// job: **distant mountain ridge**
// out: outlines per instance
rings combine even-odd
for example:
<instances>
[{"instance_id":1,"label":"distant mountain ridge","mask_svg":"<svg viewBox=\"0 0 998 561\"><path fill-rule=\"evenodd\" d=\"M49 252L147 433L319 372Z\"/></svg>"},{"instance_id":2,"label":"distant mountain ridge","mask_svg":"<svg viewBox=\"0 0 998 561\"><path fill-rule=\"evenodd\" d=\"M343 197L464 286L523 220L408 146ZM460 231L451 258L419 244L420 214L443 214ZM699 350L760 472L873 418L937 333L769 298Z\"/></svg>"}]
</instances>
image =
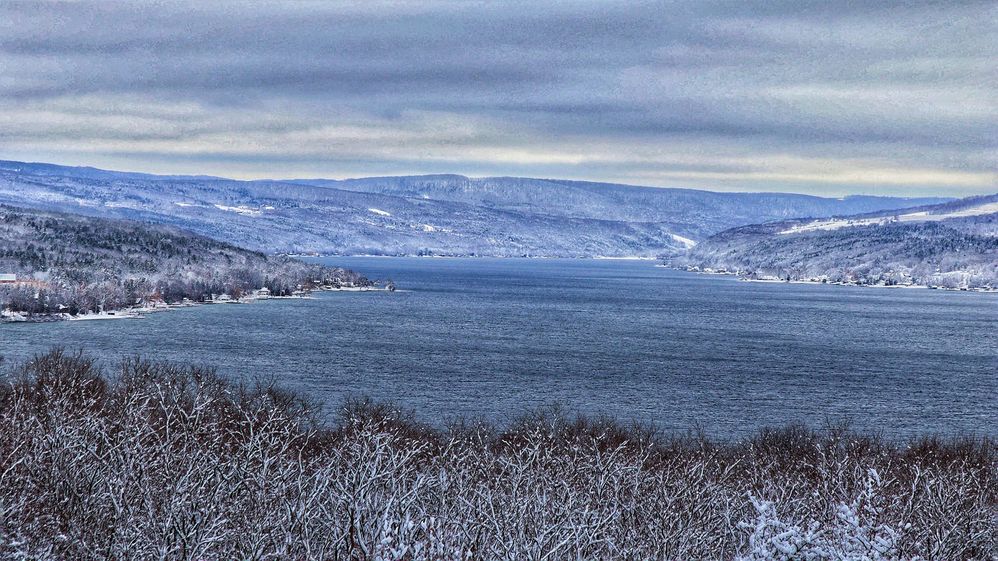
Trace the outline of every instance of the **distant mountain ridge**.
<instances>
[{"instance_id":1,"label":"distant mountain ridge","mask_svg":"<svg viewBox=\"0 0 998 561\"><path fill-rule=\"evenodd\" d=\"M888 212L883 211L837 218L782 221L734 228L715 235L700 243L677 262L699 270L726 271L749 278L851 283L869 285L921 285L954 288L998 288L998 194Z\"/></svg>"},{"instance_id":2,"label":"distant mountain ridge","mask_svg":"<svg viewBox=\"0 0 998 561\"><path fill-rule=\"evenodd\" d=\"M841 198L826 198L808 195L777 193L727 193L678 188L662 188L567 180L506 177L470 178L458 175L432 175L426 176L377 177L341 180L290 180L298 184L328 187L342 190L419 199L440 200L506 210L548 215L634 222L670 222L686 229L680 233L695 238L705 237L700 231L703 227L698 220L716 223L745 224L761 215L770 220L811 216L825 216L891 209L923 204L935 204L952 199L936 198L914 199L858 195ZM705 229L713 233L714 225Z\"/></svg>"},{"instance_id":3,"label":"distant mountain ridge","mask_svg":"<svg viewBox=\"0 0 998 561\"><path fill-rule=\"evenodd\" d=\"M275 180L243 181L203 176L164 176L20 162L0 162L0 202L24 207L141 220L177 226L224 241L267 252L346 254L587 257L600 256L660 256L685 251L691 244L734 226L798 217L826 217L924 205L951 199L856 196L839 199L780 193L729 193L545 179L515 178L471 178L455 175L384 177L338 180Z\"/></svg>"}]
</instances>

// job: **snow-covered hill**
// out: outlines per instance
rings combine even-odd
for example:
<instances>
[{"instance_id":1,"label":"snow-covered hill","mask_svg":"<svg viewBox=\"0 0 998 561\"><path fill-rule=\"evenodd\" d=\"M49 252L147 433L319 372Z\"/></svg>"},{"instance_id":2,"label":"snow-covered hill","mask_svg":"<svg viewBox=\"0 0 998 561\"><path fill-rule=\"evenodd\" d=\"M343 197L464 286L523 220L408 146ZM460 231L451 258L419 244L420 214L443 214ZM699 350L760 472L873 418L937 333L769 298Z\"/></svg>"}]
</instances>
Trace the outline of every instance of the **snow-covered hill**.
<instances>
[{"instance_id":1,"label":"snow-covered hill","mask_svg":"<svg viewBox=\"0 0 998 561\"><path fill-rule=\"evenodd\" d=\"M169 224L251 248L271 252L308 252L354 254L412 254L516 256L658 256L684 251L693 243L733 226L798 217L822 217L918 206L946 200L857 196L838 199L775 193L727 193L525 178L469 178L457 175L325 180L242 181L202 176L160 176L17 162L0 162L0 202L33 208L136 219Z\"/></svg>"},{"instance_id":2,"label":"snow-covered hill","mask_svg":"<svg viewBox=\"0 0 998 561\"><path fill-rule=\"evenodd\" d=\"M168 226L0 206L0 272L7 277L0 287L0 322L7 312L36 314L47 316L64 312L72 315L121 309L153 300L174 304L183 300L202 301L221 294L237 297L249 291L266 287L273 295L288 295L299 289L323 284L326 280L366 286L369 282L355 272L309 264L284 256L269 256Z\"/></svg>"},{"instance_id":3,"label":"snow-covered hill","mask_svg":"<svg viewBox=\"0 0 998 561\"><path fill-rule=\"evenodd\" d=\"M740 227L722 232L697 245L681 262L698 269L721 270L760 279L802 280L889 285L922 285L958 288L998 288L998 194L893 212L882 212L826 219L786 221Z\"/></svg>"}]
</instances>

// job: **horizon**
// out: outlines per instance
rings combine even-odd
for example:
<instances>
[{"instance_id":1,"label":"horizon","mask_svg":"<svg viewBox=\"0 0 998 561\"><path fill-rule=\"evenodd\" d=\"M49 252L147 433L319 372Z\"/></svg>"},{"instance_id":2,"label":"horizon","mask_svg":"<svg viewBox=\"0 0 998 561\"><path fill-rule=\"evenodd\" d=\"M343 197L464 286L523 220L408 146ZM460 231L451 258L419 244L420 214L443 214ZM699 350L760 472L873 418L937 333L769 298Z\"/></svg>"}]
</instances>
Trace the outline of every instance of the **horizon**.
<instances>
[{"instance_id":1,"label":"horizon","mask_svg":"<svg viewBox=\"0 0 998 561\"><path fill-rule=\"evenodd\" d=\"M831 199L844 199L852 197L873 197L923 199L937 198L953 200L998 195L998 191L963 196L925 195L898 195L864 192L851 193L840 196L790 191L715 190L704 188L646 185L551 177L469 175L454 173L443 173L396 175L351 176L342 178L328 177L263 177L247 178L231 177L200 173L159 173L140 170L111 169L87 165L75 165L51 162L12 160L0 157L0 163L92 170L106 173L147 175L155 177L172 177L194 179L211 179L242 182L259 182L294 183L298 181L331 181L346 182L356 180L434 177L457 177L472 180L503 179L517 179L539 181L567 181L581 183L603 184L640 189L685 190L730 194L777 194L810 196Z\"/></svg>"},{"instance_id":2,"label":"horizon","mask_svg":"<svg viewBox=\"0 0 998 561\"><path fill-rule=\"evenodd\" d=\"M965 197L998 191L998 106L991 86L998 78L998 51L989 22L998 18L998 4L979 2L941 5L931 2L868 5L787 0L783 2L622 2L483 5L451 2L231 3L204 5L186 1L144 2L3 3L0 12L0 56L0 152L12 159L172 175L207 175L246 180L280 177L339 179L362 177L455 174L470 177L532 177L728 192L784 192L839 197L852 194Z\"/></svg>"}]
</instances>

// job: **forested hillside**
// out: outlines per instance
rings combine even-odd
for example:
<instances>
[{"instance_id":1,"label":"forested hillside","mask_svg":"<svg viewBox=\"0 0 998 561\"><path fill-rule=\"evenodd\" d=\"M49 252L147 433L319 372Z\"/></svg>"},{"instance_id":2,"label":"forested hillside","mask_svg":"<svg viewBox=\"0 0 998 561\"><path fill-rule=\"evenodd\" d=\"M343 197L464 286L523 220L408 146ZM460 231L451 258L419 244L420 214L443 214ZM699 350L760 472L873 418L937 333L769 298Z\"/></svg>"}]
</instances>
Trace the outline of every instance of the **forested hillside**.
<instances>
[{"instance_id":1,"label":"forested hillside","mask_svg":"<svg viewBox=\"0 0 998 561\"><path fill-rule=\"evenodd\" d=\"M269 256L170 227L123 220L104 219L0 206L0 274L15 275L18 282L0 284L0 309L39 314L62 312L73 314L119 309L148 302L206 301L216 295L239 297L249 291L267 287L274 295L285 295L326 282L366 284L367 280L351 271L310 265L290 258Z\"/></svg>"},{"instance_id":2,"label":"forested hillside","mask_svg":"<svg viewBox=\"0 0 998 561\"><path fill-rule=\"evenodd\" d=\"M870 214L826 220L795 220L735 228L716 235L695 247L681 263L693 268L733 272L749 278L816 281L879 285L922 285L952 288L998 288L998 194L895 213Z\"/></svg>"},{"instance_id":3,"label":"forested hillside","mask_svg":"<svg viewBox=\"0 0 998 561\"><path fill-rule=\"evenodd\" d=\"M531 178L471 178L455 175L371 178L344 180L239 181L209 177L159 176L16 162L0 162L0 202L21 207L133 219L172 225L249 248L269 252L351 254L586 257L603 256L655 256L681 253L694 242L733 226L800 217L822 217L915 206L945 200L886 197L848 197L841 199L777 193L718 193L685 189L666 189Z\"/></svg>"}]
</instances>

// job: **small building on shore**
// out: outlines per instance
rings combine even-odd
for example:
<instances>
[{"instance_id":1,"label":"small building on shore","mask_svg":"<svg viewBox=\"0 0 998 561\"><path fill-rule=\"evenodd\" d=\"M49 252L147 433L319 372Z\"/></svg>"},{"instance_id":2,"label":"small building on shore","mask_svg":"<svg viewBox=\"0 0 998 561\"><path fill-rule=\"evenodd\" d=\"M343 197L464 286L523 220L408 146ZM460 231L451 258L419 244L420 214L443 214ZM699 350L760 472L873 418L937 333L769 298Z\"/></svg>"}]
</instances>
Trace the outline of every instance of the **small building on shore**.
<instances>
[{"instance_id":1,"label":"small building on shore","mask_svg":"<svg viewBox=\"0 0 998 561\"><path fill-rule=\"evenodd\" d=\"M0 284L12 284L17 282L16 274L10 273L0 273Z\"/></svg>"}]
</instances>

